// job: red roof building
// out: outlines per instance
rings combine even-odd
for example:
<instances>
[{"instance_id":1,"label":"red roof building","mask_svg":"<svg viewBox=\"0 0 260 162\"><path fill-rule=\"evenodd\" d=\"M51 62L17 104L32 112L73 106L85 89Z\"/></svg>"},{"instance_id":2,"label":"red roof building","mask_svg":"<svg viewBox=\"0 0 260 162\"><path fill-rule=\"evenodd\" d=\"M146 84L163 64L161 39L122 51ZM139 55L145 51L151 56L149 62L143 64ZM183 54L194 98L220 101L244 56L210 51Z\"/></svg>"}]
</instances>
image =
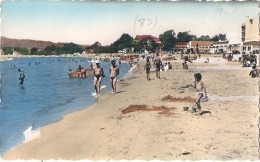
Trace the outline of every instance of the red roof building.
<instances>
[{"instance_id":1,"label":"red roof building","mask_svg":"<svg viewBox=\"0 0 260 162\"><path fill-rule=\"evenodd\" d=\"M150 35L136 35L135 40L139 40L147 38L148 39L150 39L156 42L156 43L160 43L160 39Z\"/></svg>"},{"instance_id":2,"label":"red roof building","mask_svg":"<svg viewBox=\"0 0 260 162\"><path fill-rule=\"evenodd\" d=\"M178 48L188 48L188 46L189 42L177 42L175 47Z\"/></svg>"},{"instance_id":3,"label":"red roof building","mask_svg":"<svg viewBox=\"0 0 260 162\"><path fill-rule=\"evenodd\" d=\"M190 41L190 48L193 48L198 46L199 48L204 47L208 47L212 46L213 42L214 41Z\"/></svg>"}]
</instances>

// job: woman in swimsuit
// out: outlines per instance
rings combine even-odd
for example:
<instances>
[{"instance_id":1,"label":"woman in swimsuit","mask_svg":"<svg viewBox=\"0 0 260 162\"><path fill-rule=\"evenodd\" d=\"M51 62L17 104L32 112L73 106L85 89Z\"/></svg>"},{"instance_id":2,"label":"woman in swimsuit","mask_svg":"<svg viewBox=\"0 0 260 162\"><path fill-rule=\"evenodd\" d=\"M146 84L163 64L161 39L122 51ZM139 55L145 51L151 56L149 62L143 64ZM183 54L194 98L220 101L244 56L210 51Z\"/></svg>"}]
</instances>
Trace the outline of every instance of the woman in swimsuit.
<instances>
[{"instance_id":1,"label":"woman in swimsuit","mask_svg":"<svg viewBox=\"0 0 260 162\"><path fill-rule=\"evenodd\" d=\"M94 87L97 95L100 96L100 89L102 78L102 77L104 74L103 69L100 65L100 63L98 59L96 62L96 66L93 68L94 72Z\"/></svg>"},{"instance_id":2,"label":"woman in swimsuit","mask_svg":"<svg viewBox=\"0 0 260 162\"><path fill-rule=\"evenodd\" d=\"M149 60L149 59L148 57L146 63L145 67L147 76L147 80L150 81L151 79L150 78L150 74L151 64Z\"/></svg>"},{"instance_id":3,"label":"woman in swimsuit","mask_svg":"<svg viewBox=\"0 0 260 162\"><path fill-rule=\"evenodd\" d=\"M116 78L119 73L119 68L116 66L115 61L116 60L112 60L111 63L111 65L109 69L110 75L110 82L113 90L113 94L116 94L116 84L117 78Z\"/></svg>"},{"instance_id":4,"label":"woman in swimsuit","mask_svg":"<svg viewBox=\"0 0 260 162\"><path fill-rule=\"evenodd\" d=\"M195 105L196 105L198 109L198 113L201 114L202 110L201 112L201 108L200 101L203 96L205 96L205 98L207 98L207 94L205 85L203 81L200 79L202 79L202 75L199 73L198 73L194 74L194 76L195 80L194 85L196 89L196 100Z\"/></svg>"}]
</instances>

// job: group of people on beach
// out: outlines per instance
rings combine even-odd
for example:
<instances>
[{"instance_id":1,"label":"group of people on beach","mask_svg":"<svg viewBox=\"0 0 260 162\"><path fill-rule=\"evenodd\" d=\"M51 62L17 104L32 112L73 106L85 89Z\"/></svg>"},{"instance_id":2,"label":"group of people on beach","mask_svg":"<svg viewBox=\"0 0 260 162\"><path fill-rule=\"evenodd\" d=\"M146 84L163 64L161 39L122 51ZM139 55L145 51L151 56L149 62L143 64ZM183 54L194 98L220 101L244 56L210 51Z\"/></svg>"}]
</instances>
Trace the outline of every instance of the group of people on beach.
<instances>
[{"instance_id":1,"label":"group of people on beach","mask_svg":"<svg viewBox=\"0 0 260 162\"><path fill-rule=\"evenodd\" d=\"M89 62L89 69L86 70L85 68L80 65L76 71L77 73L77 78L78 76L80 78L88 76L86 74L87 70L89 70L93 72L94 78L94 87L96 95L96 96L100 96L101 94L101 86L102 78L105 77L104 71L102 66L100 65L100 61L98 60L94 61L94 60L90 61ZM117 94L116 89L117 75L119 75L119 68L116 64L116 62L114 58L113 60L112 58L110 68L109 66L110 79L111 87L112 85L113 94ZM72 78L74 73L70 68L68 74L70 78ZM118 60L119 65L121 64L120 60L119 62Z\"/></svg>"},{"instance_id":2,"label":"group of people on beach","mask_svg":"<svg viewBox=\"0 0 260 162\"><path fill-rule=\"evenodd\" d=\"M161 58L160 58L158 53L157 53L155 58L151 60L153 60L153 66L155 67L156 73L156 78L159 79L160 79L160 71L161 69L166 67L167 65L168 69L172 69L173 68L171 63L169 62L164 65L163 66L162 62ZM144 67L144 68L146 71L146 76L148 81L152 80L150 78L150 73L152 65L149 58L146 58L146 63Z\"/></svg>"},{"instance_id":3,"label":"group of people on beach","mask_svg":"<svg viewBox=\"0 0 260 162\"><path fill-rule=\"evenodd\" d=\"M200 103L202 98L205 97L203 98L207 99L207 94L206 87L203 81L202 80L202 76L200 73L196 73L195 75L194 73L194 79L195 79L194 83L194 87L196 91L196 95L195 104L193 105L192 112L196 112L196 108L201 116L202 112ZM159 79L160 79L160 72L162 65L162 61L158 53L157 53L155 58L153 60L153 66L155 66L156 70L156 78ZM146 71L146 77L149 82L150 80L150 72L151 66L152 66L150 61L149 58L146 58L146 63L144 66L144 67ZM173 68L171 63L169 61L168 64L168 68L171 69ZM183 66L187 65L186 61L184 58ZM184 69L186 69L185 67ZM144 57L143 58L144 60Z\"/></svg>"},{"instance_id":4,"label":"group of people on beach","mask_svg":"<svg viewBox=\"0 0 260 162\"><path fill-rule=\"evenodd\" d=\"M98 97L99 96L101 95L100 90L102 78L102 77L106 76L104 74L103 68L100 64L99 60L96 61L96 65L93 69L94 73L94 85L95 91ZM116 88L117 76L119 73L119 68L116 64L115 60L113 59L111 62L111 64L109 68L110 78L110 82L112 87L113 93L114 94L116 94Z\"/></svg>"}]
</instances>

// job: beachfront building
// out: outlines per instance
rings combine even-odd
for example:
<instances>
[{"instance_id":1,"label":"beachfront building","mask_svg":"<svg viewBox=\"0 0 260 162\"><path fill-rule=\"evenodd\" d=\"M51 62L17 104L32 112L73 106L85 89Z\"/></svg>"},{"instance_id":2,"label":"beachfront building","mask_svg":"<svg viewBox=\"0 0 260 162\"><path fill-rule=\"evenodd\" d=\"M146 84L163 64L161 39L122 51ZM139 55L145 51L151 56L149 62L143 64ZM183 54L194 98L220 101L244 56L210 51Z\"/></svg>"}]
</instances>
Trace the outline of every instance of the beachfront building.
<instances>
[{"instance_id":1,"label":"beachfront building","mask_svg":"<svg viewBox=\"0 0 260 162\"><path fill-rule=\"evenodd\" d=\"M173 47L173 52L178 53L189 53L190 51L189 46L189 42L177 42L174 48Z\"/></svg>"},{"instance_id":2,"label":"beachfront building","mask_svg":"<svg viewBox=\"0 0 260 162\"><path fill-rule=\"evenodd\" d=\"M143 39L153 40L154 42L159 44L160 43L161 43L160 39L150 35L136 35L135 40L138 40L136 41Z\"/></svg>"},{"instance_id":3,"label":"beachfront building","mask_svg":"<svg viewBox=\"0 0 260 162\"><path fill-rule=\"evenodd\" d=\"M248 54L251 53L259 53L260 39L259 22L259 18L257 18L251 19L247 16L244 24L242 24L241 29L242 30L241 35L242 44L241 49L242 53Z\"/></svg>"},{"instance_id":4,"label":"beachfront building","mask_svg":"<svg viewBox=\"0 0 260 162\"><path fill-rule=\"evenodd\" d=\"M85 49L85 53L89 54L90 53L94 53L94 49L90 44L89 46L85 46L84 49Z\"/></svg>"},{"instance_id":5,"label":"beachfront building","mask_svg":"<svg viewBox=\"0 0 260 162\"><path fill-rule=\"evenodd\" d=\"M159 47L157 48L155 52L158 53L162 52L161 51L161 47L162 45L160 39L156 37L149 35L136 35L136 37L134 39L135 42L137 42L143 39L147 39L148 41L147 43L149 44L150 41L154 41L157 45L158 44ZM140 46L141 50L142 51L146 51L146 45L142 45L144 46Z\"/></svg>"},{"instance_id":6,"label":"beachfront building","mask_svg":"<svg viewBox=\"0 0 260 162\"><path fill-rule=\"evenodd\" d=\"M227 50L227 52L231 52L235 54L241 53L241 44L239 43L237 44L229 44Z\"/></svg>"},{"instance_id":7,"label":"beachfront building","mask_svg":"<svg viewBox=\"0 0 260 162\"><path fill-rule=\"evenodd\" d=\"M215 54L219 54L227 52L229 44L229 41L219 41L217 42L213 42L211 46L210 47L210 52L208 53Z\"/></svg>"},{"instance_id":8,"label":"beachfront building","mask_svg":"<svg viewBox=\"0 0 260 162\"><path fill-rule=\"evenodd\" d=\"M212 46L213 42L214 41L190 41L188 44L188 50L190 50L190 53L195 54L206 54L210 53L210 47Z\"/></svg>"}]
</instances>

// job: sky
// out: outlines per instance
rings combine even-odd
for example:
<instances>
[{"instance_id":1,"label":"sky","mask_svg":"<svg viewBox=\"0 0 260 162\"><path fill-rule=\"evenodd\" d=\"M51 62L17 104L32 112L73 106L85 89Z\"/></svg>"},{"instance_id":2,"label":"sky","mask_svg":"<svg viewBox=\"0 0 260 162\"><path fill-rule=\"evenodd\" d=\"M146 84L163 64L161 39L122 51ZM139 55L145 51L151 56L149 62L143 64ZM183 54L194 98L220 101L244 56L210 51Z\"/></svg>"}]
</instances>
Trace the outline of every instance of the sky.
<instances>
[{"instance_id":1,"label":"sky","mask_svg":"<svg viewBox=\"0 0 260 162\"><path fill-rule=\"evenodd\" d=\"M258 2L170 2L155 2L103 2L63 0L59 1L41 0L23 0L18 1L6 0L2 1L1 16L1 35L9 38L41 40L56 42L71 42L79 44L90 45L98 41L103 45L109 45L118 39L124 32L134 37L137 35L152 35L156 37L168 30L174 30L175 33L188 31L192 34L198 37L202 35L208 35L211 37L219 33L226 34L230 43L241 43L241 26L245 21L245 17L258 18L258 14L260 10L258 6Z\"/></svg>"}]
</instances>

